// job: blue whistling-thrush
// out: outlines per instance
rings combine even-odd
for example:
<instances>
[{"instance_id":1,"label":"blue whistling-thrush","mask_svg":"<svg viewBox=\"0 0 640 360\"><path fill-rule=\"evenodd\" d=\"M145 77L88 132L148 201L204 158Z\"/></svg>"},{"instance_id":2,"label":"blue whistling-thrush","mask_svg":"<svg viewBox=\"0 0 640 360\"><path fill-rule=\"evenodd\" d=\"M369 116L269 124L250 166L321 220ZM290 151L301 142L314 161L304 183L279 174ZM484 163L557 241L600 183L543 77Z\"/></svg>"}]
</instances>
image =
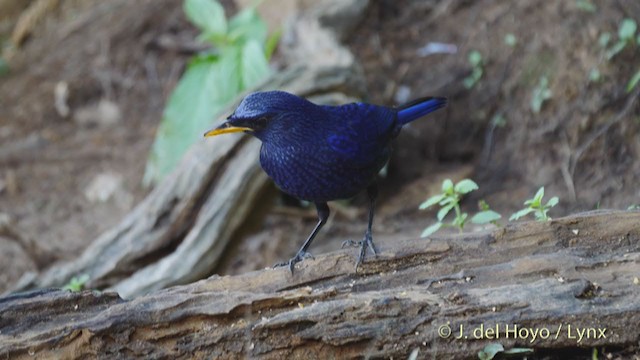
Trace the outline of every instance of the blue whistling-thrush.
<instances>
[{"instance_id":1,"label":"blue whistling-thrush","mask_svg":"<svg viewBox=\"0 0 640 360\"><path fill-rule=\"evenodd\" d=\"M248 132L262 141L260 156L261 166L281 190L295 197L315 203L319 219L316 226L293 258L276 266L288 266L292 273L296 263L311 255L306 251L316 235L328 219L330 212L327 201L349 198L366 188L370 202L367 229L361 242L344 242L361 247L356 267L363 261L368 247L376 255L377 251L372 239L372 225L377 194L376 176L389 159L391 150L391 143L404 125L446 105L446 98L434 97L421 98L396 108L392 108L364 103L353 103L340 106L320 106L298 96L283 91L254 92L245 97L237 108L222 125L204 134L208 137L231 132Z\"/></svg>"}]
</instances>

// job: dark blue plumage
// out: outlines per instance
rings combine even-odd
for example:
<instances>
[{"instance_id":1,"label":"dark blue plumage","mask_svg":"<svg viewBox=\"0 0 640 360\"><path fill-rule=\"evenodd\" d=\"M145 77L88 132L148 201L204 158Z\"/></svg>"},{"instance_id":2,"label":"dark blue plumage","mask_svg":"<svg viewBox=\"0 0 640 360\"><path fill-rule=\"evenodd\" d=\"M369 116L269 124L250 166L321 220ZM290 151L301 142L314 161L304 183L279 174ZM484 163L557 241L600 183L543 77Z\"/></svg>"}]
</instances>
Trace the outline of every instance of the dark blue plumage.
<instances>
[{"instance_id":1,"label":"dark blue plumage","mask_svg":"<svg viewBox=\"0 0 640 360\"><path fill-rule=\"evenodd\" d=\"M280 91L255 92L247 96L224 124L206 133L205 136L242 131L248 132L262 141L260 163L265 171L283 191L297 198L314 202L318 210L319 221L314 230L295 257L287 262L292 272L295 263L310 255L305 251L330 214L326 201L353 197L366 188L371 201L368 229L363 240L357 265L362 261L369 246L376 253L371 236L374 203L377 192L375 181L376 175L388 160L391 152L391 140L397 136L402 126L446 105L446 98L422 98L397 108L392 108L362 103L355 103L339 106L320 106L294 95Z\"/></svg>"}]
</instances>

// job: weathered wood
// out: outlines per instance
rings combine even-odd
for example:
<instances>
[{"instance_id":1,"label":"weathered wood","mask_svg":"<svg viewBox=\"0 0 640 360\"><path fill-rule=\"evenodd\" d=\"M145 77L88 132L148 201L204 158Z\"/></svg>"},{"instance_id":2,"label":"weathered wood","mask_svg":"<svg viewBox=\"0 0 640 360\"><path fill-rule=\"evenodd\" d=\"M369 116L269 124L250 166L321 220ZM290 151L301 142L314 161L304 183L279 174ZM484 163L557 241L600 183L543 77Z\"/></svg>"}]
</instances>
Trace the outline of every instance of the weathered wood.
<instances>
[{"instance_id":1,"label":"weathered wood","mask_svg":"<svg viewBox=\"0 0 640 360\"><path fill-rule=\"evenodd\" d=\"M392 357L405 358L418 347L420 358L457 359L475 359L477 352L490 342L499 342L507 348L515 346L532 348L537 352L567 350L590 352L592 347L637 349L640 338L640 301L638 279L640 272L640 212L609 212L602 211L577 215L546 222L526 222L489 231L434 238L380 243L381 255L364 263L358 273L354 272L355 250L342 250L302 262L292 277L286 269L267 269L237 276L215 277L185 286L177 286L124 302L115 293L71 292L49 290L14 295L0 300L0 358L127 358L132 357L163 358L236 358L242 356L271 359L294 358L300 359L329 358ZM474 339L474 331L479 327L499 329L500 339ZM438 336L439 327L448 324L454 333L447 339ZM456 339L462 324L468 338ZM593 329L580 340L578 329Z\"/></svg>"}]
</instances>

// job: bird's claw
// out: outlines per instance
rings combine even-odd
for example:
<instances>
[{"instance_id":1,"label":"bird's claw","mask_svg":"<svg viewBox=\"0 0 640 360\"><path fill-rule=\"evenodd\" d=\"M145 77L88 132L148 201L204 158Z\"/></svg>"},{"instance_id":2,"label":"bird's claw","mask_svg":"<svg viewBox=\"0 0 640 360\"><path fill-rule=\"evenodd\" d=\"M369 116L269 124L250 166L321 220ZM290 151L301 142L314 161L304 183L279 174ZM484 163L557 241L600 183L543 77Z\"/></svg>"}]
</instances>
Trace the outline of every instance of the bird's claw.
<instances>
[{"instance_id":1,"label":"bird's claw","mask_svg":"<svg viewBox=\"0 0 640 360\"><path fill-rule=\"evenodd\" d=\"M347 240L342 243L342 248L349 246L350 247L360 247L360 252L356 264L356 273L360 264L363 263L366 256L367 249L371 249L375 257L378 253L376 246L373 242L371 232L366 232L363 240L359 241Z\"/></svg>"},{"instance_id":2,"label":"bird's claw","mask_svg":"<svg viewBox=\"0 0 640 360\"><path fill-rule=\"evenodd\" d=\"M288 266L289 269L292 275L294 272L295 264L302 261L303 260L308 258L315 259L315 257L311 254L307 252L301 251L299 251L294 257L287 261L278 263L273 266L273 268L283 267L284 266Z\"/></svg>"}]
</instances>

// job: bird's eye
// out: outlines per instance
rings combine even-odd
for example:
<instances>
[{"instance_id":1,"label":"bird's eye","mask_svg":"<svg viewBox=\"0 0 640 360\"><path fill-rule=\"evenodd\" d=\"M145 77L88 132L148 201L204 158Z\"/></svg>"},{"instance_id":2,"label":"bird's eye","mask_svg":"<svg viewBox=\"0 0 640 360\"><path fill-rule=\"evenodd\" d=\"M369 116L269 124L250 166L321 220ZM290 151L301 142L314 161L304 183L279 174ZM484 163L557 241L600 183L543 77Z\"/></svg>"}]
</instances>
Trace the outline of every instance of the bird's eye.
<instances>
[{"instance_id":1,"label":"bird's eye","mask_svg":"<svg viewBox=\"0 0 640 360\"><path fill-rule=\"evenodd\" d=\"M260 117L259 117L256 122L258 126L258 127L262 128L266 127L268 122L268 118L264 116Z\"/></svg>"}]
</instances>

